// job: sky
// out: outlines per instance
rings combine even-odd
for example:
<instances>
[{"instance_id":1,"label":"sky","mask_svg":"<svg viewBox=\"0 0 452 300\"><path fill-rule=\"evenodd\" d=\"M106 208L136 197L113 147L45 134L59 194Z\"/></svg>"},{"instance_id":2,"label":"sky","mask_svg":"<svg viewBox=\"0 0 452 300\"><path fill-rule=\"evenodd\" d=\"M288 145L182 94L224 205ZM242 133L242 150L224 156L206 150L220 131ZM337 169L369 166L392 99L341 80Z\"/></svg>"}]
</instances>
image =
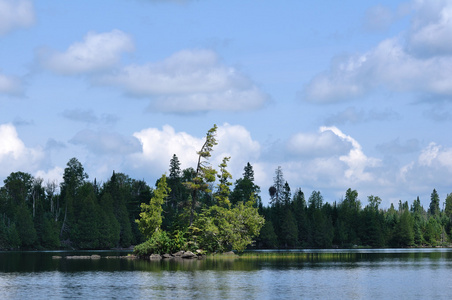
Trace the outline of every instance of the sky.
<instances>
[{"instance_id":1,"label":"sky","mask_svg":"<svg viewBox=\"0 0 452 300\"><path fill-rule=\"evenodd\" d=\"M228 167L234 181L240 177L247 162L252 164L264 204L269 202L268 190L279 165L293 192L300 187L308 198L312 191L320 191L326 202L341 202L348 187L357 191L364 207L369 195L380 196L383 207L420 198L424 208L428 208L432 191L436 188L442 201L452 190L452 4L449 0L377 1L326 1L160 0L37 1L24 0L0 0L0 181L4 180L11 172L27 172L48 182L61 182L66 163L75 156L82 164L92 181L107 182L113 171L122 172L135 179L144 179L150 186L169 169L169 162L173 154L177 155L183 168L196 167L197 154L209 129L218 124L217 141L209 163L216 168L224 157L231 157Z\"/></svg>"}]
</instances>

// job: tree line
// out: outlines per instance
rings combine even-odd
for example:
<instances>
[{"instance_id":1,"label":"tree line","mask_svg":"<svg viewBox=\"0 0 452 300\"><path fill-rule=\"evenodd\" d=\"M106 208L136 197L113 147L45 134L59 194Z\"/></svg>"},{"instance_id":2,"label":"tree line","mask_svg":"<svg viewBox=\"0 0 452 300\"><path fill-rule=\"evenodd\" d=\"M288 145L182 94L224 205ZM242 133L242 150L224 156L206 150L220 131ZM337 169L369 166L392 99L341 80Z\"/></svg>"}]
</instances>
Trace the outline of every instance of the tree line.
<instances>
[{"instance_id":1,"label":"tree line","mask_svg":"<svg viewBox=\"0 0 452 300\"><path fill-rule=\"evenodd\" d=\"M264 216L266 220L258 239L257 247L266 248L329 248L333 247L346 248L359 246L368 247L432 247L449 245L452 234L452 193L448 194L444 202L444 209L440 209L440 199L436 189L432 191L429 207L424 209L418 196L411 204L399 200L397 208L392 203L388 209L380 209L381 198L373 195L367 196L367 203L364 207L358 197L358 192L350 188L345 192L345 196L341 201L325 202L320 191L313 191L307 200L302 190L298 188L293 193L288 183L284 179L282 170L279 166L275 172L274 183L269 189L270 205L266 207L260 207L260 211Z\"/></svg>"},{"instance_id":2,"label":"tree line","mask_svg":"<svg viewBox=\"0 0 452 300\"><path fill-rule=\"evenodd\" d=\"M217 168L211 167L209 159L216 143L216 125L207 132L205 142L198 153L198 162L194 168L181 169L181 164L176 154L170 159L168 173L158 179L154 187L150 187L145 181L133 179L126 174L113 172L111 177L105 182L89 181L82 164L75 158L70 159L64 171L63 180L59 186L54 182L44 183L42 179L20 171L11 173L0 188L0 249L97 249L126 248L135 244L141 253L196 249L212 252L253 248L320 248L365 246L370 247L399 247L447 245L452 235L452 194L447 195L442 210L438 193L433 190L429 207L425 210L418 197L411 203L399 201L397 209L392 203L389 209L380 209L381 199L377 196L368 196L365 207L358 198L358 192L349 188L341 201L325 202L320 191L313 191L306 201L303 191L299 188L292 191L280 167L276 168L273 185L269 189L270 203L264 207L261 199L259 186L255 184L253 166L248 162L244 167L242 176L234 181L226 168L230 157L225 157Z\"/></svg>"},{"instance_id":3,"label":"tree line","mask_svg":"<svg viewBox=\"0 0 452 300\"><path fill-rule=\"evenodd\" d=\"M264 223L264 219L258 212L259 191L254 182L252 165L247 164L243 178L237 180L233 191L231 191L231 175L226 168L230 157L225 157L217 170L210 165L209 159L216 143L216 125L207 132L204 144L198 153L198 162L195 168L181 169L178 157L174 154L170 161L169 174L158 178L154 189L142 180L131 179L127 174L113 172L112 177L103 183L98 183L96 179L90 182L82 164L75 158L70 159L64 171L63 180L59 186L54 182L44 183L42 179L20 171L11 173L4 181L4 185L0 189L0 249L98 249L125 248L147 242L141 249L154 250L203 249L207 252L225 251L233 249L242 250L252 243Z\"/></svg>"}]
</instances>

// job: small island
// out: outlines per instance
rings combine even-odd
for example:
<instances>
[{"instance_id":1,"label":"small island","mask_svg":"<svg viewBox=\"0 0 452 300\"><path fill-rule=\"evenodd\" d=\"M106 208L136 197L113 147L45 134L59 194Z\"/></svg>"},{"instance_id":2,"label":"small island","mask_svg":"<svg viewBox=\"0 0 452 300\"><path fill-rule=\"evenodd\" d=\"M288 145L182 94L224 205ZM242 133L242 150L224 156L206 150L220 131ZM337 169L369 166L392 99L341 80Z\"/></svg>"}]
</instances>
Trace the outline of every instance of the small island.
<instances>
[{"instance_id":1,"label":"small island","mask_svg":"<svg viewBox=\"0 0 452 300\"><path fill-rule=\"evenodd\" d=\"M313 191L307 200L301 188L293 190L284 178L282 168L278 167L275 172L274 183L268 190L270 201L268 207L262 204L260 187L254 183L254 170L250 163L246 164L242 177L233 182L228 169L229 157L224 157L217 169L208 161L217 142L216 137L216 124L207 133L203 145L197 153L197 165L182 170L177 155L173 154L169 164L169 175L163 174L152 189L144 180L135 180L124 174L114 172L109 180L100 184L96 179L89 181L82 165L76 158L70 159L64 171L62 183L58 186L55 182L44 183L42 179L20 171L11 173L4 181L4 186L0 188L0 250L54 250L133 249L133 257L163 259L184 258L202 258L210 254L241 252L246 249L344 248L449 247L452 234L452 193L448 195L442 205L437 191L433 188L429 207L425 210L418 196L412 203L400 200L396 208L393 203L387 210L380 207L381 198L373 195L367 196L368 203L364 208L357 191L350 188L346 191L344 199L325 201L320 191Z\"/></svg>"}]
</instances>

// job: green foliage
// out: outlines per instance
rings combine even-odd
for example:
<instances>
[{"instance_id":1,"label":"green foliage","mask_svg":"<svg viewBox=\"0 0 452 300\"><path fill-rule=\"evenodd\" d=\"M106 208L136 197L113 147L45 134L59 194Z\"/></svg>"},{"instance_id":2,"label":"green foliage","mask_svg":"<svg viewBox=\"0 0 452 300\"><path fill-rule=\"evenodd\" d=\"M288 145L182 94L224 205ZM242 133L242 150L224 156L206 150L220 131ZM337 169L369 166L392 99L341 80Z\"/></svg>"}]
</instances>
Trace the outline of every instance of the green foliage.
<instances>
[{"instance_id":1,"label":"green foliage","mask_svg":"<svg viewBox=\"0 0 452 300\"><path fill-rule=\"evenodd\" d=\"M440 204L439 196L435 188L432 192L431 195L431 200L429 208L429 211L430 215L435 216L437 216L438 215L440 211L440 207L439 202Z\"/></svg>"},{"instance_id":2,"label":"green foliage","mask_svg":"<svg viewBox=\"0 0 452 300\"><path fill-rule=\"evenodd\" d=\"M209 188L209 184L215 181L216 172L209 164L208 160L211 156L211 153L213 149L213 146L217 145L216 137L217 126L215 125L207 132L205 141L200 151L197 152L198 156L198 161L195 173L194 171L192 180L185 182L186 187L191 191L191 204L189 208L190 212L189 222L189 226L192 226L198 203L199 194L203 192L208 194L211 192Z\"/></svg>"},{"instance_id":3,"label":"green foliage","mask_svg":"<svg viewBox=\"0 0 452 300\"><path fill-rule=\"evenodd\" d=\"M272 221L267 219L261 229L259 236L259 242L258 244L259 248L269 249L276 248L277 248L278 244L278 239L276 235L274 230Z\"/></svg>"},{"instance_id":4,"label":"green foliage","mask_svg":"<svg viewBox=\"0 0 452 300\"><path fill-rule=\"evenodd\" d=\"M22 172L13 172L4 181L4 186L0 188L0 249L51 249L69 247L79 249L125 247L148 240L136 248L137 253L159 253L201 248L209 252L232 250L242 251L251 246L270 248L279 247L348 247L359 246L382 247L401 247L449 245L452 228L452 194L447 194L442 211L438 192L433 190L427 212L421 205L419 197L409 206L408 202L399 201L398 210L392 203L389 209L380 209L381 199L377 196L368 196L368 205L362 209L357 190L348 189L341 203L324 201L320 191L314 191L306 202L304 193L299 188L292 192L288 182L284 180L281 167L276 168L274 182L270 189L271 205L265 208L260 201L260 188L254 184L254 171L249 163L245 166L243 177L236 180L232 191L232 176L227 170L228 157L224 158L217 171L211 167L208 160L216 143L216 125L207 132L205 142L198 153L198 162L196 168L180 169L180 162L175 154L170 161L169 178L163 175L154 191L142 180L134 180L123 174L114 172L111 178L101 186L94 182L85 181L88 177L82 165L76 158L72 158L65 169L59 195L54 182L43 186L43 180Z\"/></svg>"},{"instance_id":5,"label":"green foliage","mask_svg":"<svg viewBox=\"0 0 452 300\"><path fill-rule=\"evenodd\" d=\"M173 242L166 231L156 230L148 240L141 244L135 246L134 250L134 254L138 256L143 257L148 256L152 254L160 254L171 253L176 249Z\"/></svg>"},{"instance_id":6,"label":"green foliage","mask_svg":"<svg viewBox=\"0 0 452 300\"><path fill-rule=\"evenodd\" d=\"M287 248L292 248L298 245L298 229L296 221L291 210L286 210L284 218L282 222L281 231L281 237L282 245L284 245L286 249Z\"/></svg>"},{"instance_id":7,"label":"green foliage","mask_svg":"<svg viewBox=\"0 0 452 300\"><path fill-rule=\"evenodd\" d=\"M37 234L34 225L31 213L24 204L23 204L18 207L16 214L16 224L17 232L20 238L21 242L21 247L29 249L34 247L37 240Z\"/></svg>"},{"instance_id":8,"label":"green foliage","mask_svg":"<svg viewBox=\"0 0 452 300\"><path fill-rule=\"evenodd\" d=\"M226 170L227 166L227 163L230 159L230 157L225 157L222 162L219 166L220 167L220 171L218 175L217 176L219 180L219 182L217 186L217 190L214 196L218 205L224 207L230 207L231 204L229 199L230 191L230 186L233 184L228 179L232 179L232 175Z\"/></svg>"},{"instance_id":9,"label":"green foliage","mask_svg":"<svg viewBox=\"0 0 452 300\"><path fill-rule=\"evenodd\" d=\"M257 210L252 203L243 204L243 202L239 202L237 205L230 209L224 207L214 206L204 209L197 219L192 228L193 236L196 243L202 249L208 252L221 252L229 250L236 250L240 252L244 250L248 245L252 244L254 238L259 235L260 230L264 223L264 218L260 216Z\"/></svg>"},{"instance_id":10,"label":"green foliage","mask_svg":"<svg viewBox=\"0 0 452 300\"><path fill-rule=\"evenodd\" d=\"M141 232L148 238L152 236L155 231L159 230L162 223L162 206L165 199L169 196L170 189L167 185L166 180L166 175L162 175L158 183L157 188L154 192L154 195L151 199L149 204L143 203L141 204L141 208L140 219L137 219L136 221Z\"/></svg>"}]
</instances>

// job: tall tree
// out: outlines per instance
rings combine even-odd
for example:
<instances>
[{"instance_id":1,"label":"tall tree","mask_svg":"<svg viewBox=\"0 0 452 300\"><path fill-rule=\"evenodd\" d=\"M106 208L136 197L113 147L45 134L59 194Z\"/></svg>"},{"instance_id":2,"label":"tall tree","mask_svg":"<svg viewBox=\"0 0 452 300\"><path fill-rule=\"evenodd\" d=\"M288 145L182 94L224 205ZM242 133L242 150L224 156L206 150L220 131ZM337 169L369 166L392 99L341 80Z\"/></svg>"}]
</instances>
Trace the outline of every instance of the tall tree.
<instances>
[{"instance_id":1,"label":"tall tree","mask_svg":"<svg viewBox=\"0 0 452 300\"><path fill-rule=\"evenodd\" d=\"M75 220L73 215L74 203L77 198L76 194L78 190L85 182L88 176L85 172L82 164L75 158L71 158L67 164L67 166L64 171L63 177L63 181L60 186L61 188L61 192L60 196L62 197L64 204L64 217L63 222L61 227L60 236L61 239L67 238L70 233L72 225Z\"/></svg>"},{"instance_id":2,"label":"tall tree","mask_svg":"<svg viewBox=\"0 0 452 300\"><path fill-rule=\"evenodd\" d=\"M230 159L230 157L225 157L222 162L219 166L220 170L218 175L217 176L219 180L219 182L217 186L217 190L214 196L216 200L218 206L225 207L230 207L231 203L229 199L230 191L230 186L233 184L228 180L232 179L232 175L227 171L227 163Z\"/></svg>"},{"instance_id":3,"label":"tall tree","mask_svg":"<svg viewBox=\"0 0 452 300\"><path fill-rule=\"evenodd\" d=\"M171 192L169 196L169 205L172 210L176 209L178 202L182 201L183 194L184 190L184 187L182 183L182 171L180 167L181 163L175 153L170 161L169 174L167 181L168 185L171 189Z\"/></svg>"},{"instance_id":4,"label":"tall tree","mask_svg":"<svg viewBox=\"0 0 452 300\"><path fill-rule=\"evenodd\" d=\"M270 200L271 205L281 205L283 201L283 197L284 183L285 181L283 175L282 169L279 165L275 171L274 182L274 183L272 187L270 187L269 191L271 199Z\"/></svg>"},{"instance_id":5,"label":"tall tree","mask_svg":"<svg viewBox=\"0 0 452 300\"><path fill-rule=\"evenodd\" d=\"M439 215L440 209L440 201L439 196L435 188L432 192L431 195L431 200L429 208L429 211L430 215L435 216Z\"/></svg>"},{"instance_id":6,"label":"tall tree","mask_svg":"<svg viewBox=\"0 0 452 300\"><path fill-rule=\"evenodd\" d=\"M140 219L137 219L136 221L141 232L149 239L153 234L155 232L159 230L162 223L162 206L165 200L168 196L170 192L168 185L167 187L166 175L162 175L162 176L158 182L157 188L154 191L154 196L150 200L149 204L143 203L141 205L142 212L140 214Z\"/></svg>"},{"instance_id":7,"label":"tall tree","mask_svg":"<svg viewBox=\"0 0 452 300\"><path fill-rule=\"evenodd\" d=\"M451 193L447 195L445 201L445 213L447 217L448 217L451 222L452 220L452 193Z\"/></svg>"},{"instance_id":8,"label":"tall tree","mask_svg":"<svg viewBox=\"0 0 452 300\"><path fill-rule=\"evenodd\" d=\"M204 192L210 192L209 184L215 181L215 176L216 172L209 164L208 160L211 156L211 152L213 151L213 147L217 144L216 137L217 125L215 125L207 132L204 144L198 152L198 160L196 170L193 177L192 181L186 183L187 187L191 190L191 200L189 216L189 226L192 226L194 219L195 214L195 210L198 204L199 193Z\"/></svg>"},{"instance_id":9,"label":"tall tree","mask_svg":"<svg viewBox=\"0 0 452 300\"><path fill-rule=\"evenodd\" d=\"M234 183L234 188L230 196L231 203L235 204L240 201L246 202L249 201L255 201L258 208L262 205L261 199L259 195L260 191L260 187L254 183L254 173L252 165L248 162L244 169L243 177L236 180L235 185Z\"/></svg>"}]
</instances>

